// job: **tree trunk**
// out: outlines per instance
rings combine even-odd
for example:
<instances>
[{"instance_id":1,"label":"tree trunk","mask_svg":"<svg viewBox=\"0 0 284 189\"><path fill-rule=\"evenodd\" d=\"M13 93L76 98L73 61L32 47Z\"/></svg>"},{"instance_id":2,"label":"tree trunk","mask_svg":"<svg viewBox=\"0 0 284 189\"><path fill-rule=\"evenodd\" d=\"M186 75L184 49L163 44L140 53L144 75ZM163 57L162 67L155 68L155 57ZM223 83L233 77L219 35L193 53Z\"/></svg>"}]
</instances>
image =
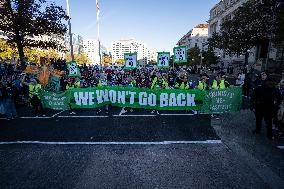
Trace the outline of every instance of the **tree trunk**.
<instances>
[{"instance_id":1,"label":"tree trunk","mask_svg":"<svg viewBox=\"0 0 284 189\"><path fill-rule=\"evenodd\" d=\"M22 70L24 70L26 68L25 61L24 49L21 41L17 41L17 47L19 55L20 62Z\"/></svg>"}]
</instances>

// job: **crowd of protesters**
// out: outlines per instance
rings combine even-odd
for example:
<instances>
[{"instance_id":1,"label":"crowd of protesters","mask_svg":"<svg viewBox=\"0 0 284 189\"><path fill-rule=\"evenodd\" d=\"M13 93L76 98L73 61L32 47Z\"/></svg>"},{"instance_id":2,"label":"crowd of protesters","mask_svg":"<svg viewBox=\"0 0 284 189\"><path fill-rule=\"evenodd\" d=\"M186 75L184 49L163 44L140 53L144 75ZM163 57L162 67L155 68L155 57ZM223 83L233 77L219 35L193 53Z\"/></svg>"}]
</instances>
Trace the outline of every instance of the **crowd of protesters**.
<instances>
[{"instance_id":1,"label":"crowd of protesters","mask_svg":"<svg viewBox=\"0 0 284 189\"><path fill-rule=\"evenodd\" d=\"M57 61L51 63L51 67L65 72L60 78L60 90L62 91L74 88L82 88L106 86L136 87L140 88L161 89L178 89L183 90L198 89L200 90L223 89L231 86L226 79L226 74L233 77L233 68L229 67L226 69L219 68L211 69L212 74L208 74L210 68L204 67L178 66L167 69L160 69L154 66L145 66L129 70L125 69L121 66L111 66L105 67L86 65L79 66L80 72L80 76L76 77L69 77L67 67L65 61ZM44 116L44 111L40 97L40 91L44 88L33 74L25 74L19 67L12 64L7 64L1 63L0 70L0 114L5 114L8 119L14 119L17 115L16 107L24 103L33 107L36 116ZM268 126L268 137L271 138L271 125L270 118L275 115L270 113L276 110L266 112L268 104L265 103L269 101L269 108L281 105L281 94L284 95L284 77L279 83L276 88L271 78L264 77L265 72L256 75L253 70L239 69L239 73L235 77L235 81L234 85L243 87L243 95L251 99L251 107L255 112L257 119L255 133L260 132L262 118L264 118ZM278 124L284 119L279 114ZM191 76L199 73L199 77L192 78ZM284 105L282 109L284 113Z\"/></svg>"}]
</instances>

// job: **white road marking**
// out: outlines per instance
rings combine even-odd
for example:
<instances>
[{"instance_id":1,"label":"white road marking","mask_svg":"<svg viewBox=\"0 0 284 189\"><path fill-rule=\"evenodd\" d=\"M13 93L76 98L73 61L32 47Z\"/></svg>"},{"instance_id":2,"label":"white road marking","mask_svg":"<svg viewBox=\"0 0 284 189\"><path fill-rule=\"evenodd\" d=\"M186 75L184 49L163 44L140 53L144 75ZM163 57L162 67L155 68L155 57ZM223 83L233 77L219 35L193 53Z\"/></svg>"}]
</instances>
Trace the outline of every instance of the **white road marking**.
<instances>
[{"instance_id":1,"label":"white road marking","mask_svg":"<svg viewBox=\"0 0 284 189\"><path fill-rule=\"evenodd\" d=\"M161 114L159 115L166 116L193 116L196 114Z\"/></svg>"},{"instance_id":2,"label":"white road marking","mask_svg":"<svg viewBox=\"0 0 284 189\"><path fill-rule=\"evenodd\" d=\"M9 120L6 118L0 118L0 120Z\"/></svg>"},{"instance_id":3,"label":"white road marking","mask_svg":"<svg viewBox=\"0 0 284 189\"><path fill-rule=\"evenodd\" d=\"M284 148L284 146L278 146L276 147L283 150Z\"/></svg>"},{"instance_id":4,"label":"white road marking","mask_svg":"<svg viewBox=\"0 0 284 189\"><path fill-rule=\"evenodd\" d=\"M22 119L49 119L53 117L51 117L19 117Z\"/></svg>"},{"instance_id":5,"label":"white road marking","mask_svg":"<svg viewBox=\"0 0 284 189\"><path fill-rule=\"evenodd\" d=\"M152 142L54 142L36 141L14 141L4 142L0 142L0 145L15 144L37 144L56 145L162 145L181 144L220 144L223 142L220 140L206 140L204 141L170 141Z\"/></svg>"},{"instance_id":6,"label":"white road marking","mask_svg":"<svg viewBox=\"0 0 284 189\"><path fill-rule=\"evenodd\" d=\"M154 117L157 115L113 115L113 117Z\"/></svg>"},{"instance_id":7,"label":"white road marking","mask_svg":"<svg viewBox=\"0 0 284 189\"><path fill-rule=\"evenodd\" d=\"M60 118L105 118L110 116L57 116Z\"/></svg>"},{"instance_id":8,"label":"white road marking","mask_svg":"<svg viewBox=\"0 0 284 189\"><path fill-rule=\"evenodd\" d=\"M64 112L66 110L63 110L53 115L52 118L53 118L58 115Z\"/></svg>"}]
</instances>

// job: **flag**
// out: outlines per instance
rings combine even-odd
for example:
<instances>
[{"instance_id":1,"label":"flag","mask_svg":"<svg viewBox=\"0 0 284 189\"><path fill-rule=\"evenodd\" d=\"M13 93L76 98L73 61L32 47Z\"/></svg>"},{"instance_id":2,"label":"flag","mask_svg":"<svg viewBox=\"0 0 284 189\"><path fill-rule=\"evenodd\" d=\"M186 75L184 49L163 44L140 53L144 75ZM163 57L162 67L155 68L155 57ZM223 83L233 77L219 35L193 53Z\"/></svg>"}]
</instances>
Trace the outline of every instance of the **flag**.
<instances>
[{"instance_id":1,"label":"flag","mask_svg":"<svg viewBox=\"0 0 284 189\"><path fill-rule=\"evenodd\" d=\"M97 22L99 19L100 9L99 4L99 0L96 0L96 4L97 14Z\"/></svg>"}]
</instances>

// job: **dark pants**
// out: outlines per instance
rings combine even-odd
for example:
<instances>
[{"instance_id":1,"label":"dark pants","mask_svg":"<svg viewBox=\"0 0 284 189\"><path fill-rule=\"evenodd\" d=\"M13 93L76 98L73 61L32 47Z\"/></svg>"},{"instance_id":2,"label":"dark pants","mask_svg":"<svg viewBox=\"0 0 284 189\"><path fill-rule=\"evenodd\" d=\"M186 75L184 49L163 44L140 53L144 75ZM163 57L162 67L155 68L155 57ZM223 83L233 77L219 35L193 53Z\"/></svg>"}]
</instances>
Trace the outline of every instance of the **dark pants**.
<instances>
[{"instance_id":1,"label":"dark pants","mask_svg":"<svg viewBox=\"0 0 284 189\"><path fill-rule=\"evenodd\" d=\"M34 112L36 116L42 116L44 113L43 106L41 101L37 96L33 96L31 99L31 103L34 108Z\"/></svg>"},{"instance_id":2,"label":"dark pants","mask_svg":"<svg viewBox=\"0 0 284 189\"><path fill-rule=\"evenodd\" d=\"M270 138L272 137L272 123L273 113L273 109L261 107L259 107L255 109L256 125L256 131L259 132L260 132L262 125L262 120L264 119L266 125L267 131L267 137Z\"/></svg>"}]
</instances>

